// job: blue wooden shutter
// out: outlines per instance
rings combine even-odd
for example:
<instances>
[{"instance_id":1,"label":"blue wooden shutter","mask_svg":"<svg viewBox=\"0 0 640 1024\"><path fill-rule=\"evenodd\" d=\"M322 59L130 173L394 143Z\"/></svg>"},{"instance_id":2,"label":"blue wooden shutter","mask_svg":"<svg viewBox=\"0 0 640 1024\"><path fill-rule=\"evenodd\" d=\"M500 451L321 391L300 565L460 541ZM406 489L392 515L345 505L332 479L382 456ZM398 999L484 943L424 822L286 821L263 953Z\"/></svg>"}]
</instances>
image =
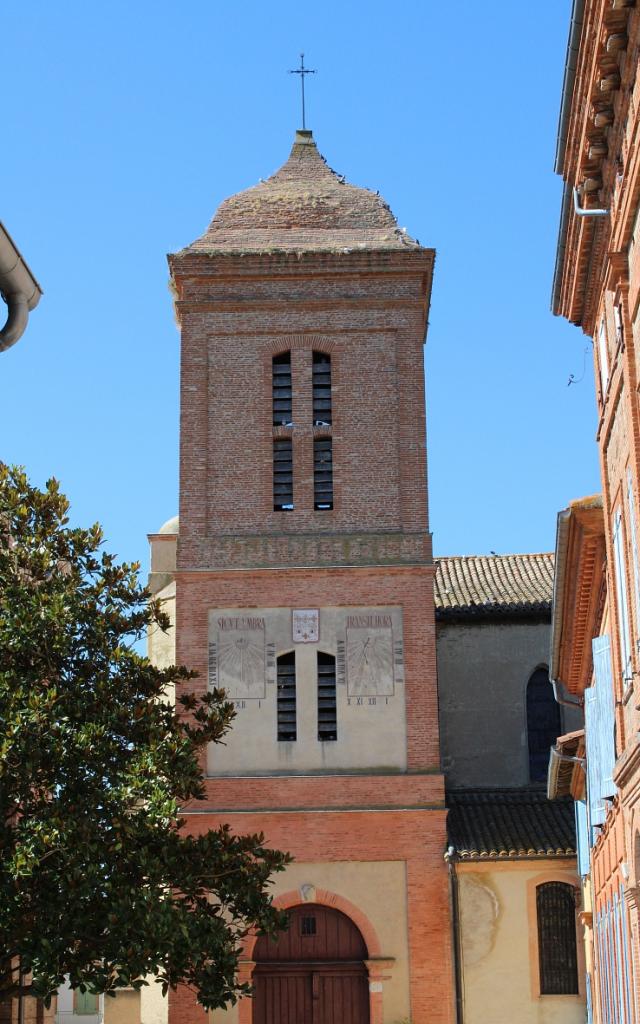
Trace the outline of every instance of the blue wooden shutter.
<instances>
[{"instance_id":1,"label":"blue wooden shutter","mask_svg":"<svg viewBox=\"0 0 640 1024\"><path fill-rule=\"evenodd\" d=\"M594 674L594 685L585 690L585 729L587 749L587 775L591 826L604 823L606 815L606 800L616 793L613 776L616 757L615 748L615 711L611 663L610 640L608 634L592 640Z\"/></svg>"},{"instance_id":2,"label":"blue wooden shutter","mask_svg":"<svg viewBox=\"0 0 640 1024\"><path fill-rule=\"evenodd\" d=\"M575 811L578 868L581 876L585 876L589 874L590 868L590 847L587 820L587 811L585 801L577 800L574 805Z\"/></svg>"},{"instance_id":3,"label":"blue wooden shutter","mask_svg":"<svg viewBox=\"0 0 640 1024\"><path fill-rule=\"evenodd\" d=\"M623 679L626 686L631 680L631 652L627 587L626 561L624 547L624 536L622 520L622 510L618 508L614 517L614 530L613 535L616 589L619 627L619 637Z\"/></svg>"}]
</instances>

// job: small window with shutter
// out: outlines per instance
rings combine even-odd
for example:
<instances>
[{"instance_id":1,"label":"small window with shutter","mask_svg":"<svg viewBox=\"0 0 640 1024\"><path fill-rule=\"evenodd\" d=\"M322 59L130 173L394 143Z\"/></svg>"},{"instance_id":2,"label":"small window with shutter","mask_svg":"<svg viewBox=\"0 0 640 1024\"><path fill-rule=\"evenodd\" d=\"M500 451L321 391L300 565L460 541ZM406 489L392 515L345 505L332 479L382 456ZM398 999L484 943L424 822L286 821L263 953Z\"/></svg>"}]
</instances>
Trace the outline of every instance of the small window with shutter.
<instances>
[{"instance_id":1,"label":"small window with shutter","mask_svg":"<svg viewBox=\"0 0 640 1024\"><path fill-rule=\"evenodd\" d=\"M336 660L333 655L318 651L317 659L318 741L337 741L337 713L336 690Z\"/></svg>"},{"instance_id":2,"label":"small window with shutter","mask_svg":"<svg viewBox=\"0 0 640 1024\"><path fill-rule=\"evenodd\" d=\"M313 425L322 427L331 425L332 421L331 369L331 360L329 355L319 352L314 352L312 376L313 380Z\"/></svg>"},{"instance_id":3,"label":"small window with shutter","mask_svg":"<svg viewBox=\"0 0 640 1024\"><path fill-rule=\"evenodd\" d=\"M99 1011L99 996L88 991L82 992L76 988L73 993L73 1011L75 1015L88 1016L98 1015Z\"/></svg>"},{"instance_id":4,"label":"small window with shutter","mask_svg":"<svg viewBox=\"0 0 640 1024\"><path fill-rule=\"evenodd\" d=\"M291 742L297 739L296 677L295 664L295 652L290 652L277 658L277 739L281 742Z\"/></svg>"},{"instance_id":5,"label":"small window with shutter","mask_svg":"<svg viewBox=\"0 0 640 1024\"><path fill-rule=\"evenodd\" d=\"M292 387L291 356L290 351L272 358L272 390L273 412L273 425L278 426L292 426Z\"/></svg>"}]
</instances>

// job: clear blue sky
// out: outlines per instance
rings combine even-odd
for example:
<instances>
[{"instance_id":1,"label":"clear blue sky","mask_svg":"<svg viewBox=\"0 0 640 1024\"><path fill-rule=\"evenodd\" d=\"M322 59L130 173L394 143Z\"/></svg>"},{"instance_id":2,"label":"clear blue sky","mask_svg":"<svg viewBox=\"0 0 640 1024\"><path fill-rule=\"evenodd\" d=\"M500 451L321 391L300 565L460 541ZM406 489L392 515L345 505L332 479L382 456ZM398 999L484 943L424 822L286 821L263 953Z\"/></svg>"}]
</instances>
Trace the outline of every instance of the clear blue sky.
<instances>
[{"instance_id":1,"label":"clear blue sky","mask_svg":"<svg viewBox=\"0 0 640 1024\"><path fill-rule=\"evenodd\" d=\"M556 513L570 500L598 489L591 345L584 335L548 312L562 183L552 171L571 0L459 2L365 0L319 3L116 0L106 3L36 1L4 6L1 17L0 70L4 103L0 214L46 292L21 342L0 357L0 455L25 465L36 482L55 474L72 501L75 522L102 521L111 550L147 565L146 536L177 510L178 334L173 319L165 257L202 233L221 199L266 177L286 159L299 117L298 84L285 70L296 66L301 48L317 74L308 81L308 123L330 165L354 183L379 189L410 233L438 251L426 357L431 524L437 554L548 550L554 546ZM583 375L583 382L567 388L569 374Z\"/></svg>"}]
</instances>

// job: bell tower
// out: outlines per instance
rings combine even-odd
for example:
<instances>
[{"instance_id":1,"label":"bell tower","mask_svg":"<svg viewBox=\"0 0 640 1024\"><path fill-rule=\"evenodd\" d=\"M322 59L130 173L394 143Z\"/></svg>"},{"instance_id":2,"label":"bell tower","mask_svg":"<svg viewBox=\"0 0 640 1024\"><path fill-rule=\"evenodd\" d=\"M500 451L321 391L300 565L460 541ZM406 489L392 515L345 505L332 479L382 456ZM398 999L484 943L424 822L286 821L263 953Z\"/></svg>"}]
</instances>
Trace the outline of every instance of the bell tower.
<instances>
[{"instance_id":1,"label":"bell tower","mask_svg":"<svg viewBox=\"0 0 640 1024\"><path fill-rule=\"evenodd\" d=\"M213 1018L234 1024L306 1023L305 1011L268 1010L269 977L310 976L310 999L325 1000L320 1019L352 1024L345 1011L332 1010L336 984L317 965L321 947L332 964L340 960L339 950L302 940L310 922L338 921L361 960L356 1024L410 1019L444 1024L454 1020L445 839L444 786L439 757L432 555L428 528L423 354L435 254L399 229L387 204L377 193L352 186L328 167L309 131L298 131L288 161L271 178L223 202L202 238L168 259L181 335L180 505L176 563L176 659L198 670L201 684L225 687L238 712L225 746L215 746L207 757L207 806L186 817L194 833L226 820L235 831L264 831L268 842L295 855L295 863L275 881L274 891L303 937L286 939L291 971L281 946L277 969L257 960L267 947L247 943L245 977L261 978L255 998ZM203 1012L180 993L169 1002L172 1021L203 1021ZM151 538L166 569L176 532Z\"/></svg>"}]
</instances>

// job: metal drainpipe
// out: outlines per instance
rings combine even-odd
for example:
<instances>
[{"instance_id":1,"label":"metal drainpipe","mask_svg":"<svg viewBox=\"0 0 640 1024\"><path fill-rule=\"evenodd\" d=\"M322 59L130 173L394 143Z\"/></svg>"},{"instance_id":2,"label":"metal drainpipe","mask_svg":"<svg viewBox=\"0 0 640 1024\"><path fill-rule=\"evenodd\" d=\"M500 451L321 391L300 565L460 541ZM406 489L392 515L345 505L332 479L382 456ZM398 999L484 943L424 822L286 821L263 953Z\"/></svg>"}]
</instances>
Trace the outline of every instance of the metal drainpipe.
<instances>
[{"instance_id":1,"label":"metal drainpipe","mask_svg":"<svg viewBox=\"0 0 640 1024\"><path fill-rule=\"evenodd\" d=\"M448 868L452 918L452 939L454 963L454 978L456 1002L456 1024L463 1024L464 1020L462 965L462 955L459 910L459 896L458 881L456 869L456 852L454 846L449 846L443 855Z\"/></svg>"},{"instance_id":2,"label":"metal drainpipe","mask_svg":"<svg viewBox=\"0 0 640 1024\"><path fill-rule=\"evenodd\" d=\"M6 350L15 344L21 337L26 329L29 313L28 297L20 293L15 293L4 296L8 309L8 315L5 325L0 331L0 352Z\"/></svg>"},{"instance_id":3,"label":"metal drainpipe","mask_svg":"<svg viewBox=\"0 0 640 1024\"><path fill-rule=\"evenodd\" d=\"M574 212L579 216L586 217L601 217L606 216L610 213L610 209L592 209L584 208L579 205L579 195L578 188L574 186L573 191Z\"/></svg>"},{"instance_id":4,"label":"metal drainpipe","mask_svg":"<svg viewBox=\"0 0 640 1024\"><path fill-rule=\"evenodd\" d=\"M558 688L561 686L564 692L564 684L550 677L550 683L551 683L555 700L558 704L574 708L578 707L582 709L584 702L583 698L574 698L565 692L563 696L559 694Z\"/></svg>"}]
</instances>

